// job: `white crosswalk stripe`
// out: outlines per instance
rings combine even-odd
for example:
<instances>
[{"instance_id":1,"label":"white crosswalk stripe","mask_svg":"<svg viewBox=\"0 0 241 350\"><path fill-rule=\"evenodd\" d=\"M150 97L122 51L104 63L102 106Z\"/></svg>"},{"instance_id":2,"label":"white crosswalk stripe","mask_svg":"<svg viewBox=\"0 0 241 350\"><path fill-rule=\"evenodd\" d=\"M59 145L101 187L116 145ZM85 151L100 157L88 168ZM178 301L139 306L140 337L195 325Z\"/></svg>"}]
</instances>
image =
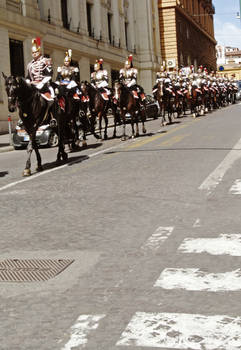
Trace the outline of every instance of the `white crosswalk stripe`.
<instances>
[{"instance_id":1,"label":"white crosswalk stripe","mask_svg":"<svg viewBox=\"0 0 241 350\"><path fill-rule=\"evenodd\" d=\"M186 238L180 246L178 250L183 253L207 253L213 255L222 255L241 256L241 234L222 234L215 238Z\"/></svg>"},{"instance_id":2,"label":"white crosswalk stripe","mask_svg":"<svg viewBox=\"0 0 241 350\"><path fill-rule=\"evenodd\" d=\"M68 342L60 349L63 350L69 350L76 349L78 346L78 349L85 347L88 341L88 334L92 331L98 328L100 320L105 317L104 313L99 315L80 315L75 323L71 328L70 333L70 338Z\"/></svg>"},{"instance_id":3,"label":"white crosswalk stripe","mask_svg":"<svg viewBox=\"0 0 241 350\"><path fill-rule=\"evenodd\" d=\"M234 183L230 189L229 193L230 191L232 194L241 195L241 179L236 179Z\"/></svg>"},{"instance_id":4,"label":"white crosswalk stripe","mask_svg":"<svg viewBox=\"0 0 241 350\"><path fill-rule=\"evenodd\" d=\"M160 287L166 289L184 289L190 291L206 291L213 292L236 291L241 290L241 270L239 269L230 272L220 273L207 273L195 268L166 268L161 274L159 278L154 285L154 287Z\"/></svg>"},{"instance_id":5,"label":"white crosswalk stripe","mask_svg":"<svg viewBox=\"0 0 241 350\"><path fill-rule=\"evenodd\" d=\"M149 347L177 349L210 350L222 350L226 349L231 350L237 350L241 348L241 317L232 317L224 315L208 316L197 314L171 313L153 313L137 312L133 317L117 343L116 346L130 346Z\"/></svg>"}]
</instances>

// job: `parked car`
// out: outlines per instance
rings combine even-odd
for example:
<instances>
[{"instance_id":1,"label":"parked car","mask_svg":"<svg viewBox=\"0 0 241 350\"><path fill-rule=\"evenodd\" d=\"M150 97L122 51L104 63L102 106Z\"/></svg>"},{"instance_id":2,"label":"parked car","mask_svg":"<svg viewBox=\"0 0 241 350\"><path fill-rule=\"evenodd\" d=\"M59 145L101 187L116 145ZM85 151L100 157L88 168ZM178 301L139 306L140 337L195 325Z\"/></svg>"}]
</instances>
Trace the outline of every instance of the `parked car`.
<instances>
[{"instance_id":1,"label":"parked car","mask_svg":"<svg viewBox=\"0 0 241 350\"><path fill-rule=\"evenodd\" d=\"M48 124L39 127L36 134L36 141L40 147L41 146L54 147L58 145L58 136L55 130ZM27 147L29 140L29 136L23 126L23 122L19 121L16 126L15 131L14 129L12 140L13 138L13 145L14 149L22 149Z\"/></svg>"},{"instance_id":2,"label":"parked car","mask_svg":"<svg viewBox=\"0 0 241 350\"><path fill-rule=\"evenodd\" d=\"M158 114L159 110L158 106L157 101L155 101L153 97L150 95L146 95L146 114L147 118L151 118L156 119L158 118Z\"/></svg>"}]
</instances>

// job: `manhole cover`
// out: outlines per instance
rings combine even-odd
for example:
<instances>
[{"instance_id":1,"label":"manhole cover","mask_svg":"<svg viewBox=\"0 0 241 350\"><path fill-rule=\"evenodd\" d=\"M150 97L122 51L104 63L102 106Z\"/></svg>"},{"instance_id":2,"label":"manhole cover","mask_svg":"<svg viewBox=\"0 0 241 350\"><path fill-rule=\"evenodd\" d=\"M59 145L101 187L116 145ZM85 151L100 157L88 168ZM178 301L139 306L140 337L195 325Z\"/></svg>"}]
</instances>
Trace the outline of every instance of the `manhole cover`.
<instances>
[{"instance_id":1,"label":"manhole cover","mask_svg":"<svg viewBox=\"0 0 241 350\"><path fill-rule=\"evenodd\" d=\"M54 277L60 273L70 265L75 260L63 259L58 259L54 260L50 259L25 259L27 260L19 259L7 259L0 262L0 282L24 282L45 281Z\"/></svg>"}]
</instances>

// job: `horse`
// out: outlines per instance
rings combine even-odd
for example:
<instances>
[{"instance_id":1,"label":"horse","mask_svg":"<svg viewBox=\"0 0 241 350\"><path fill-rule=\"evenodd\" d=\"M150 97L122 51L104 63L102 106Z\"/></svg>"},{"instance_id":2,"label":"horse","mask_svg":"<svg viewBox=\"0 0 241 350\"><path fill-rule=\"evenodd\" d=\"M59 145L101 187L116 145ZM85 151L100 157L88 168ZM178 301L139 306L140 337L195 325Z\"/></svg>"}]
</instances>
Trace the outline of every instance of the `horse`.
<instances>
[{"instance_id":1,"label":"horse","mask_svg":"<svg viewBox=\"0 0 241 350\"><path fill-rule=\"evenodd\" d=\"M77 85L71 88L68 88L67 84L63 84L56 82L52 84L55 89L57 93L55 104L55 111L61 124L61 129L63 130L64 136L63 143L68 142L70 150L75 149L79 141L79 125L82 125L78 119L83 115L79 112L83 110L85 114L87 109L86 104L81 101L81 92L79 97L78 93L77 95L76 89ZM84 146L84 140L83 143Z\"/></svg>"},{"instance_id":2,"label":"horse","mask_svg":"<svg viewBox=\"0 0 241 350\"><path fill-rule=\"evenodd\" d=\"M165 113L167 110L169 124L172 124L172 115L174 114L175 110L176 95L174 90L173 89L173 88L169 83L165 83L164 86L164 98L163 96L164 102L164 121L165 119Z\"/></svg>"},{"instance_id":3,"label":"horse","mask_svg":"<svg viewBox=\"0 0 241 350\"><path fill-rule=\"evenodd\" d=\"M204 113L204 107L202 103L203 102L202 93L202 92L195 83L195 81L194 80L193 84L189 84L188 91L189 89L188 97L189 95L189 100L191 115L192 113L193 118L195 118L199 115L203 115Z\"/></svg>"},{"instance_id":4,"label":"horse","mask_svg":"<svg viewBox=\"0 0 241 350\"><path fill-rule=\"evenodd\" d=\"M164 98L164 89L163 79L160 79L157 84L154 86L152 91L154 99L158 102L159 108L159 114L161 117L161 126L165 125L164 124L165 118Z\"/></svg>"},{"instance_id":5,"label":"horse","mask_svg":"<svg viewBox=\"0 0 241 350\"><path fill-rule=\"evenodd\" d=\"M8 98L8 108L9 112L14 112L18 107L19 116L23 123L24 127L28 134L30 139L27 149L28 156L25 168L23 172L23 176L31 176L31 155L33 150L35 151L37 160L37 171L43 171L41 158L36 141L36 132L40 125L47 121L50 108L51 108L49 102L44 98L39 90L35 86L28 84L24 78L11 76L8 77L2 72L5 82L5 86ZM57 159L67 160L67 156L60 142L59 143L58 154ZM62 135L59 128L59 138L61 141Z\"/></svg>"},{"instance_id":6,"label":"horse","mask_svg":"<svg viewBox=\"0 0 241 350\"><path fill-rule=\"evenodd\" d=\"M102 119L103 117L105 122L104 135L105 141L108 137L107 133L108 121L107 113L110 105L110 100L104 100L104 99L99 91L87 81L82 81L80 85L81 89L81 90L84 94L89 96L89 105L90 113L92 118L91 123L91 131L95 137L95 138L100 139L102 139ZM99 135L95 133L95 128L96 118L98 118L99 124Z\"/></svg>"},{"instance_id":7,"label":"horse","mask_svg":"<svg viewBox=\"0 0 241 350\"><path fill-rule=\"evenodd\" d=\"M114 85L115 93L115 97L118 102L119 107L123 126L123 131L121 140L124 141L127 139L126 131L126 115L128 112L131 116L132 138L139 137L139 128L138 124L139 120L139 114L141 115L142 127L142 131L145 135L146 131L144 121L145 123L145 105L143 110L140 104L139 99L135 98L132 92L126 85L119 81L115 81ZM134 124L136 124L136 133L135 135Z\"/></svg>"}]
</instances>

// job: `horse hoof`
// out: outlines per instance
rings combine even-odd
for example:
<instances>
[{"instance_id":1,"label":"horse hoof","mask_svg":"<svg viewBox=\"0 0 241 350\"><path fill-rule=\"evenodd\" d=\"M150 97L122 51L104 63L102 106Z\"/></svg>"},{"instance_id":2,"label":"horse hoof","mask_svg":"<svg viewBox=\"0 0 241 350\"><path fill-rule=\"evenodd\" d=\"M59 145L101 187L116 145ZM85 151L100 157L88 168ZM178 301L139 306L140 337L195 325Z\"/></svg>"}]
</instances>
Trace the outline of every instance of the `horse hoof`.
<instances>
[{"instance_id":1,"label":"horse hoof","mask_svg":"<svg viewBox=\"0 0 241 350\"><path fill-rule=\"evenodd\" d=\"M30 176L31 174L31 170L29 169L24 169L23 173L23 177Z\"/></svg>"},{"instance_id":2,"label":"horse hoof","mask_svg":"<svg viewBox=\"0 0 241 350\"><path fill-rule=\"evenodd\" d=\"M122 136L121 139L121 141L126 141L127 137L126 139L126 136Z\"/></svg>"},{"instance_id":3,"label":"horse hoof","mask_svg":"<svg viewBox=\"0 0 241 350\"><path fill-rule=\"evenodd\" d=\"M43 167L42 166L38 166L36 169L37 172L39 172L43 171Z\"/></svg>"},{"instance_id":4,"label":"horse hoof","mask_svg":"<svg viewBox=\"0 0 241 350\"><path fill-rule=\"evenodd\" d=\"M136 133L135 137L139 137L139 133Z\"/></svg>"},{"instance_id":5,"label":"horse hoof","mask_svg":"<svg viewBox=\"0 0 241 350\"><path fill-rule=\"evenodd\" d=\"M67 161L68 157L68 154L67 153L63 153L62 156L63 161Z\"/></svg>"},{"instance_id":6,"label":"horse hoof","mask_svg":"<svg viewBox=\"0 0 241 350\"><path fill-rule=\"evenodd\" d=\"M146 133L146 129L143 129L143 133L145 134Z\"/></svg>"},{"instance_id":7,"label":"horse hoof","mask_svg":"<svg viewBox=\"0 0 241 350\"><path fill-rule=\"evenodd\" d=\"M87 143L85 142L83 142L82 145L83 148L87 148Z\"/></svg>"},{"instance_id":8,"label":"horse hoof","mask_svg":"<svg viewBox=\"0 0 241 350\"><path fill-rule=\"evenodd\" d=\"M108 136L106 134L104 137L104 140L107 140L108 138Z\"/></svg>"}]
</instances>

